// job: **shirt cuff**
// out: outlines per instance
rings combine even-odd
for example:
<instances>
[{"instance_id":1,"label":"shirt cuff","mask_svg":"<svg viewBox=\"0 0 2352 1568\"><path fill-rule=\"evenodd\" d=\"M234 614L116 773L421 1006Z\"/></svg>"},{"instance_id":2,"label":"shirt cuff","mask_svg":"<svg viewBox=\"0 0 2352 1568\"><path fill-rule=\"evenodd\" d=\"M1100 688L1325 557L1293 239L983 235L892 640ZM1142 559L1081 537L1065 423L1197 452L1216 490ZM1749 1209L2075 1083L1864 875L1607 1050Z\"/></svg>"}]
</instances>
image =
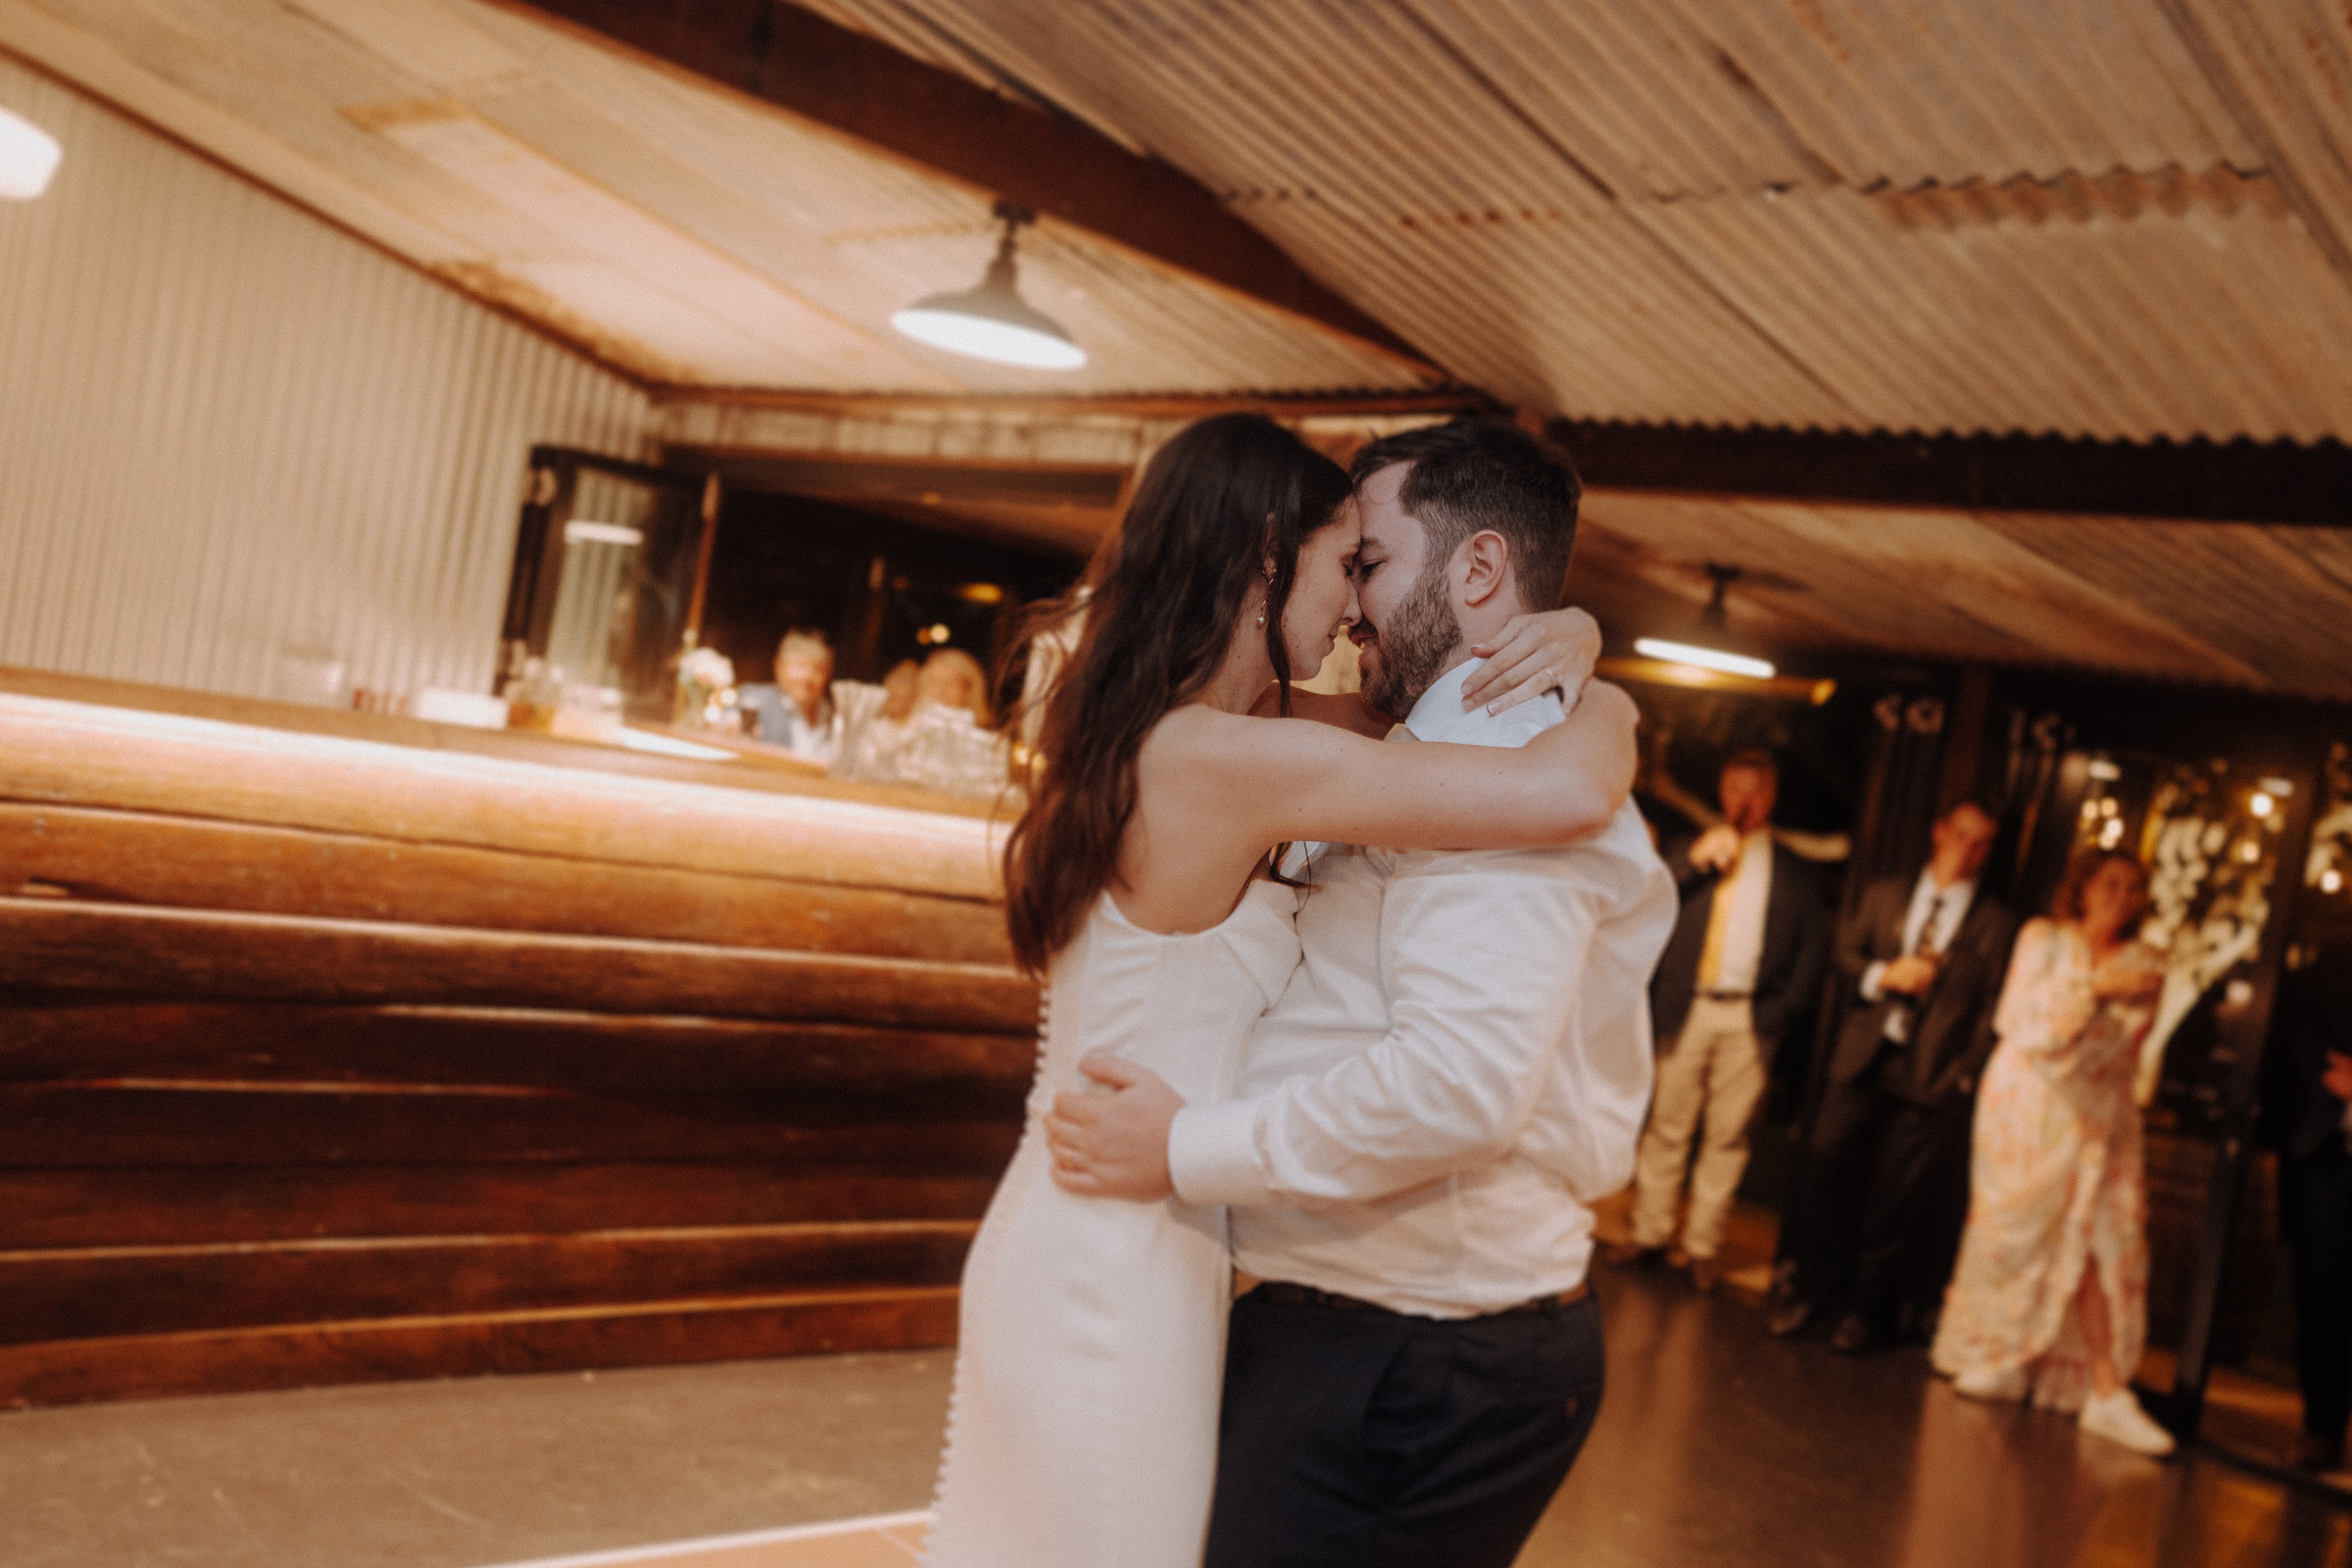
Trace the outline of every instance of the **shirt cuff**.
<instances>
[{"instance_id":1,"label":"shirt cuff","mask_svg":"<svg viewBox=\"0 0 2352 1568\"><path fill-rule=\"evenodd\" d=\"M1859 991L1864 1000L1874 1003L1884 1000L1883 979L1888 964L1884 959L1868 964L1861 977Z\"/></svg>"},{"instance_id":2,"label":"shirt cuff","mask_svg":"<svg viewBox=\"0 0 2352 1568\"><path fill-rule=\"evenodd\" d=\"M1256 1145L1257 1101L1237 1101L1183 1107L1171 1122L1168 1138L1168 1162L1173 1187L1181 1200L1198 1205L1266 1203L1271 1197L1259 1167Z\"/></svg>"}]
</instances>

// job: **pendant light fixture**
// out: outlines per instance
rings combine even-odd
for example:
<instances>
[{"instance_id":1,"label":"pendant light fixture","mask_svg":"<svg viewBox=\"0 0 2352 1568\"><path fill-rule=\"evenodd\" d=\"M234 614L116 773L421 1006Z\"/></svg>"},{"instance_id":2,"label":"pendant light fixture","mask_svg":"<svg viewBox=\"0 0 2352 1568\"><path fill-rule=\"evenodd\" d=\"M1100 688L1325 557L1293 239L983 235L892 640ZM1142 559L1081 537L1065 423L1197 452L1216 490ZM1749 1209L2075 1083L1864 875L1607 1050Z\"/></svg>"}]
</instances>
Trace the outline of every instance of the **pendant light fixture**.
<instances>
[{"instance_id":1,"label":"pendant light fixture","mask_svg":"<svg viewBox=\"0 0 2352 1568\"><path fill-rule=\"evenodd\" d=\"M39 197L46 190L63 155L59 143L39 126L0 107L0 199L30 200Z\"/></svg>"},{"instance_id":2,"label":"pendant light fixture","mask_svg":"<svg viewBox=\"0 0 2352 1568\"><path fill-rule=\"evenodd\" d=\"M1777 667L1769 661L1741 650L1729 628L1725 606L1729 585L1744 574L1740 566L1707 562L1704 568L1713 583L1713 594L1689 641L1640 637L1636 642L1636 651L1649 658L1755 679L1772 679Z\"/></svg>"},{"instance_id":3,"label":"pendant light fixture","mask_svg":"<svg viewBox=\"0 0 2352 1568\"><path fill-rule=\"evenodd\" d=\"M1017 293L1014 255L1016 229L1035 220L1033 211L1000 200L993 213L1004 227L998 250L980 284L965 291L931 295L892 316L893 328L914 340L960 355L1017 367L1057 370L1075 369L1087 364L1087 356L1059 323L1029 306Z\"/></svg>"}]
</instances>

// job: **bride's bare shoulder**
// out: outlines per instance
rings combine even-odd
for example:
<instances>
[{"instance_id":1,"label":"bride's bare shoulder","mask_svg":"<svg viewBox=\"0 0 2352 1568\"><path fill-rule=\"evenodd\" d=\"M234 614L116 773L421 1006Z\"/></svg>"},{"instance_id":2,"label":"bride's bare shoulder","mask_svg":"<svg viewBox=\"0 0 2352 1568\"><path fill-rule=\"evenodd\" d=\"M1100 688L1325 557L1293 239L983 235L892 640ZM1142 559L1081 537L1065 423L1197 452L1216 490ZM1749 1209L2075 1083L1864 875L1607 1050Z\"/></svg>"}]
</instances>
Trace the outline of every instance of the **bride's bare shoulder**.
<instances>
[{"instance_id":1,"label":"bride's bare shoulder","mask_svg":"<svg viewBox=\"0 0 2352 1568\"><path fill-rule=\"evenodd\" d=\"M1269 719L1236 714L1202 705L1187 705L1164 715L1146 739L1139 761L1146 774L1164 778L1173 773L1204 786L1234 785L1254 788L1287 779L1300 768L1327 765L1332 748L1348 744L1347 735L1331 726L1298 719Z\"/></svg>"},{"instance_id":2,"label":"bride's bare shoulder","mask_svg":"<svg viewBox=\"0 0 2352 1568\"><path fill-rule=\"evenodd\" d=\"M1228 754L1250 720L1196 702L1177 708L1162 716L1146 736L1138 760L1146 769L1166 766L1191 767Z\"/></svg>"}]
</instances>

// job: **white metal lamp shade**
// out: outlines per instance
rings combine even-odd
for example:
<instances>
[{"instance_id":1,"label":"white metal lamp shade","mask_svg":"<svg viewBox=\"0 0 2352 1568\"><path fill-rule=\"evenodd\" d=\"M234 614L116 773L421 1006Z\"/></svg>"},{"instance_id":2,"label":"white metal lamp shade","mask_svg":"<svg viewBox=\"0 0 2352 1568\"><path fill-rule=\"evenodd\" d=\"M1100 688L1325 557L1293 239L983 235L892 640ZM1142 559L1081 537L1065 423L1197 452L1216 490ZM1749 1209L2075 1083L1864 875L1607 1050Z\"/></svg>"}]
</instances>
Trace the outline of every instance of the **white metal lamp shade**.
<instances>
[{"instance_id":1,"label":"white metal lamp shade","mask_svg":"<svg viewBox=\"0 0 2352 1568\"><path fill-rule=\"evenodd\" d=\"M891 325L908 338L960 355L1018 367L1055 370L1075 369L1087 364L1087 356L1059 323L1029 306L1016 292L1013 232L1029 215L1001 204L997 214L1007 225L982 283L970 290L931 295L894 314Z\"/></svg>"},{"instance_id":2,"label":"white metal lamp shade","mask_svg":"<svg viewBox=\"0 0 2352 1568\"><path fill-rule=\"evenodd\" d=\"M61 160L63 153L57 141L36 125L0 107L0 199L30 200L44 194Z\"/></svg>"}]
</instances>

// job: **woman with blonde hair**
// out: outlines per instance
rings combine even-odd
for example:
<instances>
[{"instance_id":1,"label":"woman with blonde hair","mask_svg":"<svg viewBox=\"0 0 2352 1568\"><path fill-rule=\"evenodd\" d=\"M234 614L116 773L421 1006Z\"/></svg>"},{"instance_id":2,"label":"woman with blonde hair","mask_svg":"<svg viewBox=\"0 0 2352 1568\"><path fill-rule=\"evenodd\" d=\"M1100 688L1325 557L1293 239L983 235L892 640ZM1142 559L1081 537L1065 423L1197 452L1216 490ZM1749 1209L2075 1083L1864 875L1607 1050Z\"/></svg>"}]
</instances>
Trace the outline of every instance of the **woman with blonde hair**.
<instances>
[{"instance_id":1,"label":"woman with blonde hair","mask_svg":"<svg viewBox=\"0 0 2352 1568\"><path fill-rule=\"evenodd\" d=\"M2163 978L2162 958L2133 930L2146 904L2146 872L2134 857L2121 851L2091 851L2073 861L2046 917L2031 921L2019 935L1994 1020L1998 1043L1984 1075L1976 1115L1971 1201L1960 1256L1932 1353L1935 1365L1971 1398L2031 1399L2040 1407L2079 1412L2082 1429L2150 1456L2171 1452L2174 1439L2141 1410L2128 1385L2144 1346L2147 1256L2140 1115L2132 1094L2137 1056Z\"/></svg>"},{"instance_id":2,"label":"woman with blonde hair","mask_svg":"<svg viewBox=\"0 0 2352 1568\"><path fill-rule=\"evenodd\" d=\"M916 679L917 704L934 705L968 712L980 729L994 728L994 717L987 679L977 659L960 649L940 648L924 660Z\"/></svg>"}]
</instances>

